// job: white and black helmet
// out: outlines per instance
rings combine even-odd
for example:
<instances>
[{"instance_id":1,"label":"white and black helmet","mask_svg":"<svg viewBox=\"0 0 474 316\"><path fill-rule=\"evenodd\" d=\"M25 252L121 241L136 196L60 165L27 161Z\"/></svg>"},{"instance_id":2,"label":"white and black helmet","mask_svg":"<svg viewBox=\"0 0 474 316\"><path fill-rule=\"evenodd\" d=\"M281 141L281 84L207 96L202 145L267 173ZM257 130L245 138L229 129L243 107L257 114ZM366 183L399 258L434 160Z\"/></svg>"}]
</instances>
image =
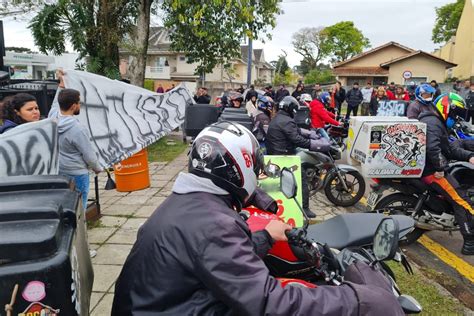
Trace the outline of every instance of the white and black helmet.
<instances>
[{"instance_id":1,"label":"white and black helmet","mask_svg":"<svg viewBox=\"0 0 474 316\"><path fill-rule=\"evenodd\" d=\"M257 186L257 177L263 166L263 156L260 150L258 142L252 133L242 125L230 122L223 121L211 125L203 130L195 139L189 155L189 172L198 176L208 178L217 186L227 191L236 200L243 205L254 192Z\"/></svg>"}]
</instances>

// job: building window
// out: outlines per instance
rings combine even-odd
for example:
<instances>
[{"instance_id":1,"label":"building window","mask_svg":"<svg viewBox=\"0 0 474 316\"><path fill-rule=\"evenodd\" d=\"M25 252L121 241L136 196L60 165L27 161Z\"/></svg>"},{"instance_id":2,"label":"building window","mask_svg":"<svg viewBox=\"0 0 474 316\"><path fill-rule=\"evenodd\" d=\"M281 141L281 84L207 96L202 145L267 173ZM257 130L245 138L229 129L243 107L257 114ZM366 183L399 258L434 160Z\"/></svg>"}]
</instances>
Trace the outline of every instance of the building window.
<instances>
[{"instance_id":1,"label":"building window","mask_svg":"<svg viewBox=\"0 0 474 316\"><path fill-rule=\"evenodd\" d=\"M179 60L182 61L186 61L186 57L184 56L179 56Z\"/></svg>"}]
</instances>

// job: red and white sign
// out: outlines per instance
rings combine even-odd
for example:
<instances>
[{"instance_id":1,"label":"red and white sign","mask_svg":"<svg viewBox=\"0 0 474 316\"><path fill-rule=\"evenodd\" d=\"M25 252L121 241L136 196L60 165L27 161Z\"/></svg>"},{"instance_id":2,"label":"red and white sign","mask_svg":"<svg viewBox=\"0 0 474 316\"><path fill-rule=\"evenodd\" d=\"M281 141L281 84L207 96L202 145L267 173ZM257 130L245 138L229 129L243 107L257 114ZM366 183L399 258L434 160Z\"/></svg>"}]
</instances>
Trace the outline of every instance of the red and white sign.
<instances>
[{"instance_id":1,"label":"red and white sign","mask_svg":"<svg viewBox=\"0 0 474 316\"><path fill-rule=\"evenodd\" d=\"M412 72L408 70L404 71L402 75L404 79L408 79L412 78Z\"/></svg>"}]
</instances>

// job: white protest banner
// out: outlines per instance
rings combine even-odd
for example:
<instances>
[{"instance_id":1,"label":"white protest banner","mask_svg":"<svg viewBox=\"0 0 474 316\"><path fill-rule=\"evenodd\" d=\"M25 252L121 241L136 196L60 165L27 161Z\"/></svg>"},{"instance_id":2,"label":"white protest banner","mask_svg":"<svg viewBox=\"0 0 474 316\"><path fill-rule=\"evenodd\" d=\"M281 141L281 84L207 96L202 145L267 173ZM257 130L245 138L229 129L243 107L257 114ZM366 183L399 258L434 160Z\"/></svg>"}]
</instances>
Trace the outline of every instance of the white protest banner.
<instances>
[{"instance_id":1,"label":"white protest banner","mask_svg":"<svg viewBox=\"0 0 474 316\"><path fill-rule=\"evenodd\" d=\"M57 124L55 120L51 119L47 119L37 122L22 124L0 135L0 177L5 176L40 175L58 175L58 139Z\"/></svg>"},{"instance_id":2,"label":"white protest banner","mask_svg":"<svg viewBox=\"0 0 474 316\"><path fill-rule=\"evenodd\" d=\"M129 157L163 137L181 125L184 121L186 104L194 102L191 93L183 83L167 93L160 94L129 84L86 72L71 70L67 70L64 77L65 87L80 91L81 97L81 110L78 120L89 130L94 148L98 154L100 163L104 167L109 167ZM55 101L54 108L59 105Z\"/></svg>"}]
</instances>

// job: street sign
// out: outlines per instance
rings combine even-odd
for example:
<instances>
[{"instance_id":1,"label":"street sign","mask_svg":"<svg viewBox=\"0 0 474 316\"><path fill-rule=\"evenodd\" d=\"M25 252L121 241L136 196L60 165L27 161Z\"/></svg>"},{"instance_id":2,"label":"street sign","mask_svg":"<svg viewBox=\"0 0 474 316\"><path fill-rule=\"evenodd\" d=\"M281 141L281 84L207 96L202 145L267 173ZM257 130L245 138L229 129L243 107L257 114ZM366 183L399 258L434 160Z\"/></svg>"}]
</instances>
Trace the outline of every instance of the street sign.
<instances>
[{"instance_id":1,"label":"street sign","mask_svg":"<svg viewBox=\"0 0 474 316\"><path fill-rule=\"evenodd\" d=\"M402 76L403 76L404 79L410 79L412 76L412 72L408 70L406 71L404 71Z\"/></svg>"}]
</instances>

